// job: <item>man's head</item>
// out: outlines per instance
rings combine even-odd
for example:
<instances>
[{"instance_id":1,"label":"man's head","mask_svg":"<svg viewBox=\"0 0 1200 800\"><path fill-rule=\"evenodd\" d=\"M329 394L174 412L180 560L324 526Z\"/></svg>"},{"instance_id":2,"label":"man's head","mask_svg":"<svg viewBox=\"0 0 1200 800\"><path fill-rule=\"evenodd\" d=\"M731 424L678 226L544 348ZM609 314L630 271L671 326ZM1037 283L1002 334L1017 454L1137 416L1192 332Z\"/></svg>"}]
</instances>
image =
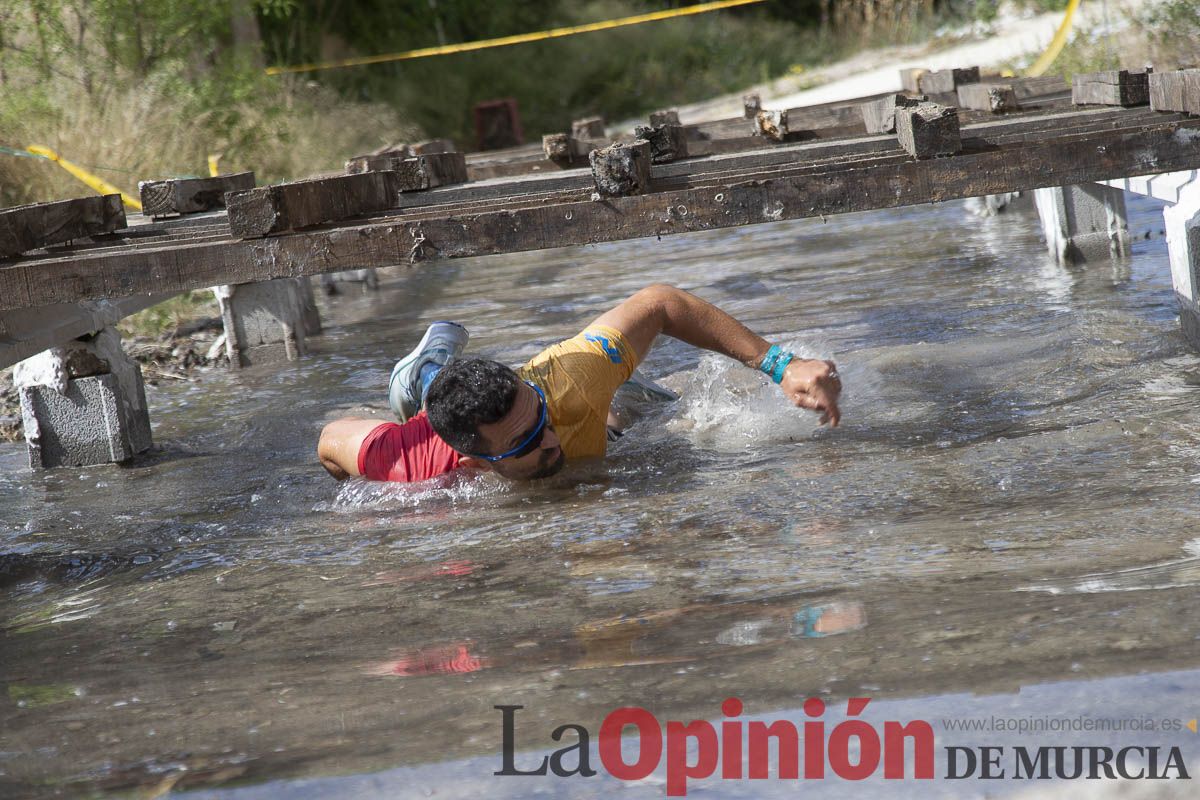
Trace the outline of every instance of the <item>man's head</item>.
<instances>
[{"instance_id":1,"label":"man's head","mask_svg":"<svg viewBox=\"0 0 1200 800\"><path fill-rule=\"evenodd\" d=\"M430 423L439 436L458 452L488 461L496 472L509 479L522 480L547 477L558 472L565 463L565 456L550 421L544 398L539 389L521 380L512 369L496 362L483 359L456 360L441 369L430 385L425 397L425 405Z\"/></svg>"}]
</instances>

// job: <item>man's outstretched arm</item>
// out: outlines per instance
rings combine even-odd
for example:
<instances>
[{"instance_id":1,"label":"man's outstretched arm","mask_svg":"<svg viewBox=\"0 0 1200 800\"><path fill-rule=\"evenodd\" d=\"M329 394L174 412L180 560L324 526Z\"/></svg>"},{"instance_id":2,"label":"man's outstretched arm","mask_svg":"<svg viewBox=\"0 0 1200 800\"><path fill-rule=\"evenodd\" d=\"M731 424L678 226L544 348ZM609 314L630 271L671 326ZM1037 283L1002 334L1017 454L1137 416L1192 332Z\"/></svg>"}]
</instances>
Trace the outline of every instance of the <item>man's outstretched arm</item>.
<instances>
[{"instance_id":1,"label":"man's outstretched arm","mask_svg":"<svg viewBox=\"0 0 1200 800\"><path fill-rule=\"evenodd\" d=\"M618 306L599 317L593 324L604 325L620 331L642 360L659 334L665 334L694 346L722 354L757 370L771 346L767 341L715 306L685 291L666 284L654 284L639 291ZM780 387L794 405L822 412L821 421L836 427L841 418L837 403L841 388L834 362L796 358L787 366Z\"/></svg>"}]
</instances>

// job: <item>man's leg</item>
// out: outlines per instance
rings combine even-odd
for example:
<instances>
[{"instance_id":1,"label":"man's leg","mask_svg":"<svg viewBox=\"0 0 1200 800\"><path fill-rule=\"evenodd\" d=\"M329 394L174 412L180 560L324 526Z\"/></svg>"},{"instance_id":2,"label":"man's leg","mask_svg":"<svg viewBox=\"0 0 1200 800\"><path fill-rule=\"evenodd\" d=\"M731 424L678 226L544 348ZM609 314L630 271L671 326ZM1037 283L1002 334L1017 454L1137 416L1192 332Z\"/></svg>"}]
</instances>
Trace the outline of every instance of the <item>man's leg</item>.
<instances>
[{"instance_id":1,"label":"man's leg","mask_svg":"<svg viewBox=\"0 0 1200 800\"><path fill-rule=\"evenodd\" d=\"M431 324L415 349L398 361L393 370L389 382L389 404L399 420L405 421L416 415L422 407L424 394L437 371L461 354L467 345L469 335L465 327L454 322L440 321Z\"/></svg>"}]
</instances>

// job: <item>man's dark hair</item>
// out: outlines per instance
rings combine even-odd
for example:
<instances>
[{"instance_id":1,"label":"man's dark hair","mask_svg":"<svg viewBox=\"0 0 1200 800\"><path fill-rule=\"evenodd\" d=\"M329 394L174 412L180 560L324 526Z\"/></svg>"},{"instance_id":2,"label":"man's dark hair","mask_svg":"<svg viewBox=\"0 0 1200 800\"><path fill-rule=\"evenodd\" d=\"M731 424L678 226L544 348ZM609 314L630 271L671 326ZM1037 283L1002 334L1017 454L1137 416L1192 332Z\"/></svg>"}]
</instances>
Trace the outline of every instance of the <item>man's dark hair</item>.
<instances>
[{"instance_id":1,"label":"man's dark hair","mask_svg":"<svg viewBox=\"0 0 1200 800\"><path fill-rule=\"evenodd\" d=\"M479 432L479 425L499 422L512 408L521 382L512 368L491 360L473 358L453 362L440 370L431 383L425 397L425 406L430 423L439 436L458 452L468 454L482 454L484 449Z\"/></svg>"}]
</instances>

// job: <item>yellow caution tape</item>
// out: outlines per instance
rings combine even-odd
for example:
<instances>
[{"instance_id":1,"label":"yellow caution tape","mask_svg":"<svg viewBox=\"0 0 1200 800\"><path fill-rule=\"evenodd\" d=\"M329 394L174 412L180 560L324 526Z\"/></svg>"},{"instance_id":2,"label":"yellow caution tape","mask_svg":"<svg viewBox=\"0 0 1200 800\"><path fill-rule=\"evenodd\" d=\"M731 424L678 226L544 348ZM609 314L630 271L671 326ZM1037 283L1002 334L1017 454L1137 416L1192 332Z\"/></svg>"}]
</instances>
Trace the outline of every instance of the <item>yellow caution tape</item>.
<instances>
[{"instance_id":1,"label":"yellow caution tape","mask_svg":"<svg viewBox=\"0 0 1200 800\"><path fill-rule=\"evenodd\" d=\"M94 190L101 194L120 194L122 202L127 206L139 211L143 209L140 202L106 181L71 162L62 158L51 148L39 145L32 145L25 148L28 152L44 157L54 162Z\"/></svg>"},{"instance_id":2,"label":"yellow caution tape","mask_svg":"<svg viewBox=\"0 0 1200 800\"><path fill-rule=\"evenodd\" d=\"M1026 72L1027 77L1037 77L1043 75L1058 57L1065 45L1073 22L1074 15L1080 4L1081 0L1071 0L1065 11L1063 20L1046 50Z\"/></svg>"},{"instance_id":3,"label":"yellow caution tape","mask_svg":"<svg viewBox=\"0 0 1200 800\"><path fill-rule=\"evenodd\" d=\"M373 64L479 50L562 37L714 11L722 9L759 3L766 0L722 0L611 20L517 35L435 47L424 48L398 53L288 66L273 66L266 69L268 75L305 72Z\"/></svg>"}]
</instances>

